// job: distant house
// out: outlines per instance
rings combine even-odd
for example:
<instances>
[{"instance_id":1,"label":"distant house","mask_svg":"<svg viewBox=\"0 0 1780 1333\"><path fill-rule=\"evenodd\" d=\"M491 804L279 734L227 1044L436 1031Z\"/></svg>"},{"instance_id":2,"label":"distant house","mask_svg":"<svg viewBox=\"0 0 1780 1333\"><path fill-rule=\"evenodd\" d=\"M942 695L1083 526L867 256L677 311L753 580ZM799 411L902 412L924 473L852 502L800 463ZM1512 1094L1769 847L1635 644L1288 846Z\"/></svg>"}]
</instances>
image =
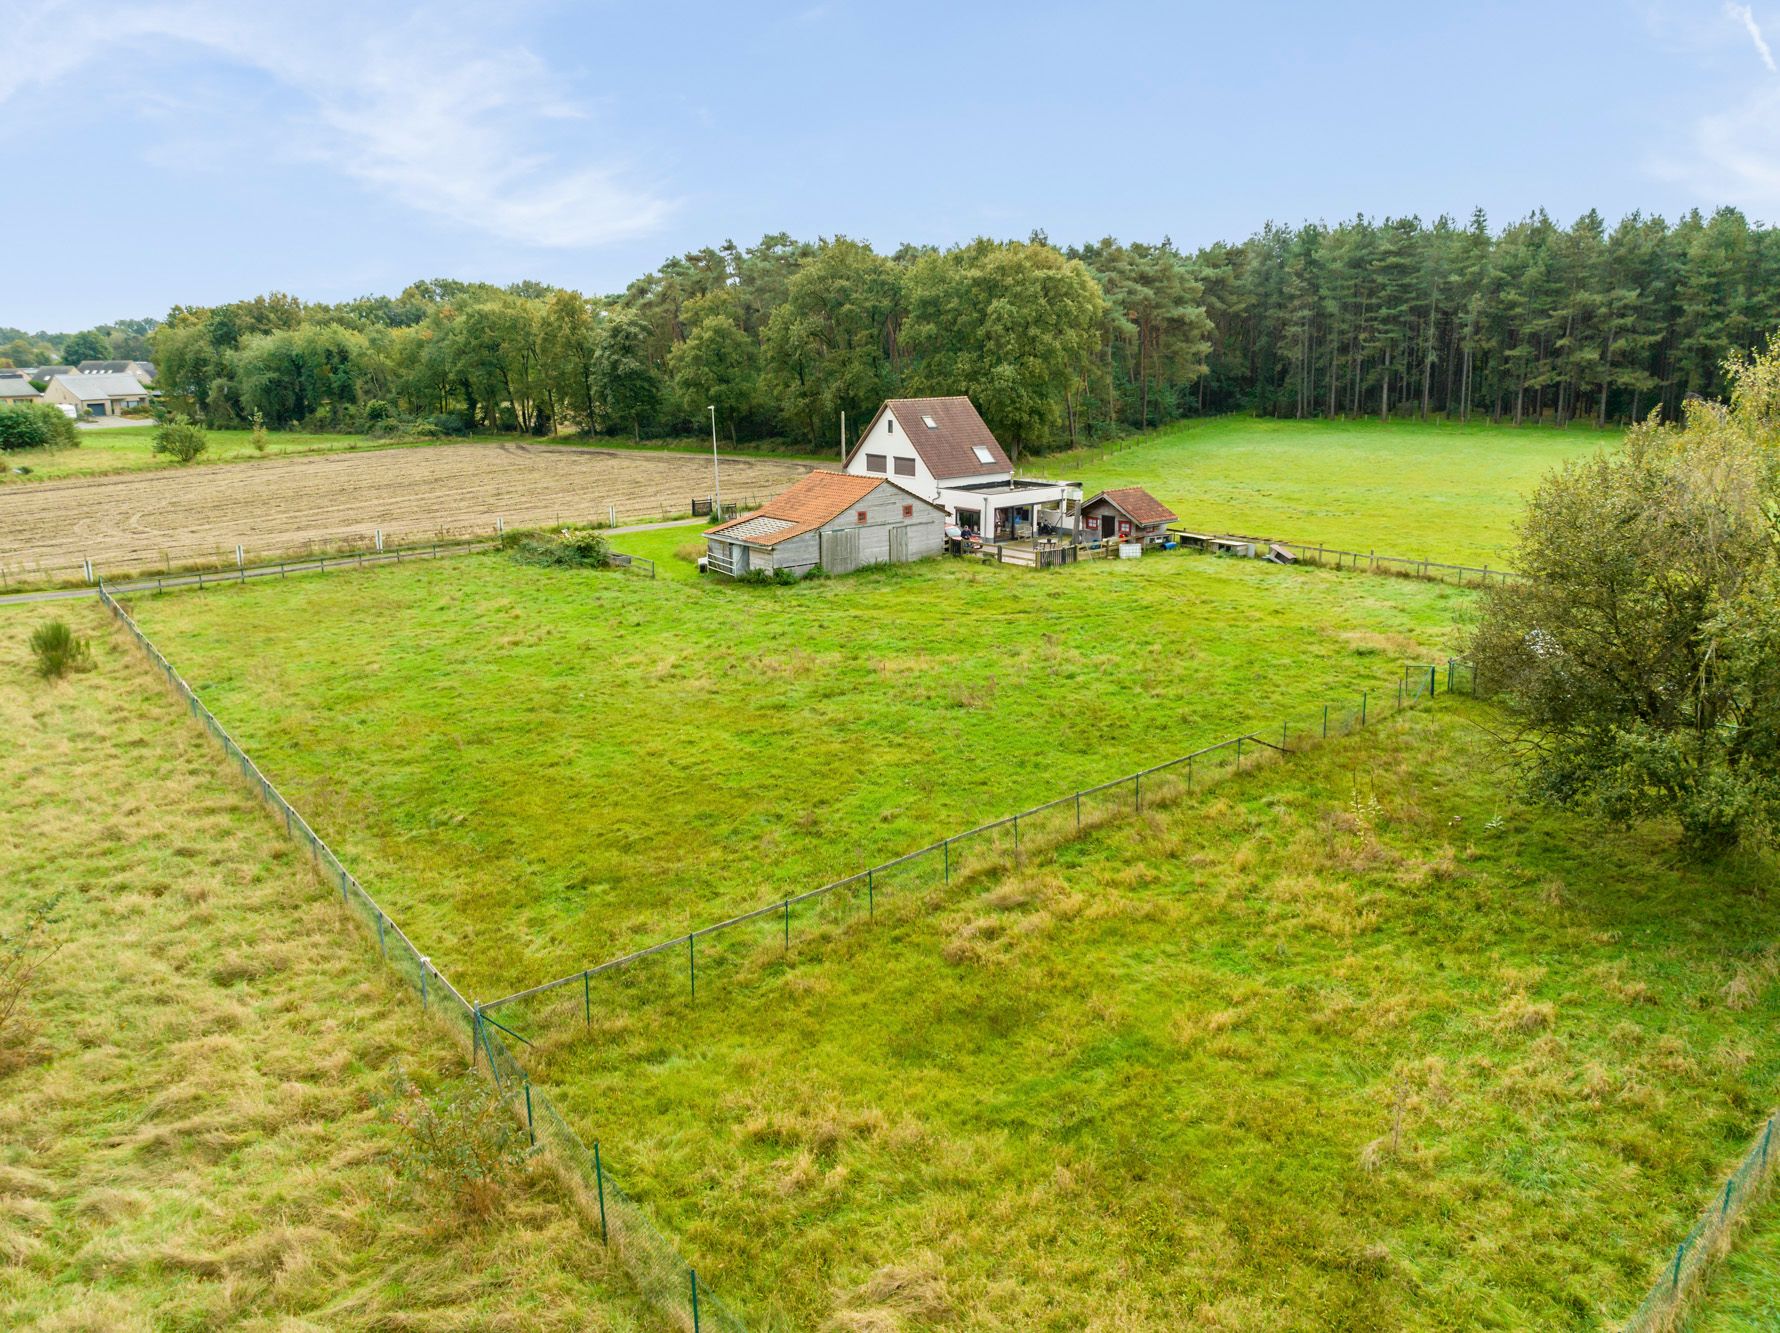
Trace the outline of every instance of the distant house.
<instances>
[{"instance_id":1,"label":"distant house","mask_svg":"<svg viewBox=\"0 0 1780 1333\"><path fill-rule=\"evenodd\" d=\"M1137 541L1161 538L1168 524L1179 521L1177 516L1146 490L1140 487L1127 487L1103 491L1081 505L1084 537L1106 540Z\"/></svg>"},{"instance_id":2,"label":"distant house","mask_svg":"<svg viewBox=\"0 0 1780 1333\"><path fill-rule=\"evenodd\" d=\"M26 378L16 375L0 374L0 404L7 405L42 402L42 396Z\"/></svg>"},{"instance_id":3,"label":"distant house","mask_svg":"<svg viewBox=\"0 0 1780 1333\"><path fill-rule=\"evenodd\" d=\"M1031 536L1041 505L1051 511L1068 511L1081 500L1079 483L1014 478L1014 466L967 396L886 400L847 458L844 470L851 475L885 477L944 508L958 526L981 534L989 541L1010 541Z\"/></svg>"},{"instance_id":4,"label":"distant house","mask_svg":"<svg viewBox=\"0 0 1780 1333\"><path fill-rule=\"evenodd\" d=\"M81 362L75 370L81 374L132 374L145 385L151 385L156 377L154 363L140 360L87 360Z\"/></svg>"},{"instance_id":5,"label":"distant house","mask_svg":"<svg viewBox=\"0 0 1780 1333\"><path fill-rule=\"evenodd\" d=\"M37 367L22 368L23 375L28 379L46 384L57 375L67 375L76 373L73 366L43 366Z\"/></svg>"},{"instance_id":6,"label":"distant house","mask_svg":"<svg viewBox=\"0 0 1780 1333\"><path fill-rule=\"evenodd\" d=\"M44 401L54 404L63 404L85 409L95 415L115 415L129 408L146 406L152 395L133 374L86 373L58 374L50 379L43 394Z\"/></svg>"},{"instance_id":7,"label":"distant house","mask_svg":"<svg viewBox=\"0 0 1780 1333\"><path fill-rule=\"evenodd\" d=\"M858 476L827 470L814 470L757 511L716 526L706 532L708 569L734 577L785 570L800 577L818 564L831 573L847 573L865 564L906 562L940 553L947 516L942 508L894 482L874 476Z\"/></svg>"}]
</instances>

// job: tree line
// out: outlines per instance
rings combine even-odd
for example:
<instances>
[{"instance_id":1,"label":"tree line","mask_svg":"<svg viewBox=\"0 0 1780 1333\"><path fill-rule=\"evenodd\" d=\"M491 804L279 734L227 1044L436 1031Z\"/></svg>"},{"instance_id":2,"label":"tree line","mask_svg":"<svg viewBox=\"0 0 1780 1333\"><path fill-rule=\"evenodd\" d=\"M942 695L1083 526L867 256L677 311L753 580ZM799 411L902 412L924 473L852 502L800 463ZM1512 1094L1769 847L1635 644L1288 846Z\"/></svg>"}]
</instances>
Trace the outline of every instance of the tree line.
<instances>
[{"instance_id":1,"label":"tree line","mask_svg":"<svg viewBox=\"0 0 1780 1333\"><path fill-rule=\"evenodd\" d=\"M732 242L674 257L618 294L595 296L530 282L504 287L445 280L416 283L399 294L325 305L274 294L214 307L177 307L152 335L161 388L174 406L216 427L250 422L321 429L621 433L640 439L708 430L710 407L731 443L781 438L818 451L839 447L842 412L858 427L886 396L968 393L1013 451L1061 447L1204 413L1243 410L1278 416L1436 416L1548 422L1636 420L1655 408L1674 418L1689 397L1722 394L1725 358L1749 349L1780 317L1780 238L1727 209L1670 223L1633 213L1610 229L1591 211L1565 229L1540 212L1495 233L1480 211L1465 224L1407 218L1267 228L1245 241L1184 252L1168 240L1055 248L1046 237L879 251L845 236L805 243L779 233L746 248Z\"/></svg>"},{"instance_id":2,"label":"tree line","mask_svg":"<svg viewBox=\"0 0 1780 1333\"><path fill-rule=\"evenodd\" d=\"M146 360L152 358L151 334L157 323L154 319L126 319L73 333L26 332L15 327L0 327L0 368L19 367L38 367L63 364L76 365L85 360Z\"/></svg>"}]
</instances>

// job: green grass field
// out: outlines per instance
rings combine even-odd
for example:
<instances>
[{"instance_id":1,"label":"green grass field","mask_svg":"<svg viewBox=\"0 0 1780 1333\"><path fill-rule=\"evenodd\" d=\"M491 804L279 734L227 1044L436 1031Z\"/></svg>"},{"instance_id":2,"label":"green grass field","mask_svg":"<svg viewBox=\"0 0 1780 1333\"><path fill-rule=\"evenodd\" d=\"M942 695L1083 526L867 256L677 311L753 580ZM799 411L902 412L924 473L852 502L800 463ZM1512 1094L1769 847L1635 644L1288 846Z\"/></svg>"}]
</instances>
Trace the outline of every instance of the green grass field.
<instances>
[{"instance_id":1,"label":"green grass field","mask_svg":"<svg viewBox=\"0 0 1780 1333\"><path fill-rule=\"evenodd\" d=\"M1758 1208L1750 1223L1735 1238L1732 1248L1693 1303L1682 1326L1687 1333L1769 1333L1780 1325L1780 1203L1771 1194Z\"/></svg>"},{"instance_id":2,"label":"green grass field","mask_svg":"<svg viewBox=\"0 0 1780 1333\"><path fill-rule=\"evenodd\" d=\"M815 887L943 836L1258 726L1315 725L1322 703L1353 705L1363 687L1390 694L1406 660L1430 661L1452 650L1471 595L1451 587L1181 555L1079 566L1053 575L943 561L786 588L532 570L499 556L137 600L139 622L356 871L478 998L491 998L788 893Z\"/></svg>"},{"instance_id":3,"label":"green grass field","mask_svg":"<svg viewBox=\"0 0 1780 1333\"><path fill-rule=\"evenodd\" d=\"M1753 862L1702 873L1679 865L1663 830L1604 838L1585 822L1521 806L1502 791L1488 707L1451 699L1103 831L1016 872L879 902L876 920L762 944L750 960L639 1007L624 986L597 987L591 1037L573 1027L536 1030L535 1075L624 1154L631 1180L700 1266L760 1328L1598 1328L1628 1314L1767 1109L1780 1064L1769 866Z\"/></svg>"},{"instance_id":4,"label":"green grass field","mask_svg":"<svg viewBox=\"0 0 1780 1333\"><path fill-rule=\"evenodd\" d=\"M396 1139L377 1103L396 1059L417 1080L463 1071L464 1055L381 970L373 944L349 924L306 864L96 605L55 607L93 642L97 669L51 685L29 673L24 638L50 611L0 608L0 777L8 796L0 830L0 934L16 931L34 904L56 899L55 954L4 1033L0 1089L0 1326L49 1330L502 1328L635 1329L657 1326L572 1208L545 1178L526 1179L487 1221L465 1220L394 1177L385 1159Z\"/></svg>"},{"instance_id":5,"label":"green grass field","mask_svg":"<svg viewBox=\"0 0 1780 1333\"><path fill-rule=\"evenodd\" d=\"M1499 566L1509 563L1513 529L1525 496L1544 473L1567 459L1615 444L1621 432L1470 424L1357 421L1297 421L1231 416L1187 422L1105 449L1032 458L1023 471L1083 480L1089 495L1098 489L1138 484L1154 492L1190 526L1409 557Z\"/></svg>"}]
</instances>

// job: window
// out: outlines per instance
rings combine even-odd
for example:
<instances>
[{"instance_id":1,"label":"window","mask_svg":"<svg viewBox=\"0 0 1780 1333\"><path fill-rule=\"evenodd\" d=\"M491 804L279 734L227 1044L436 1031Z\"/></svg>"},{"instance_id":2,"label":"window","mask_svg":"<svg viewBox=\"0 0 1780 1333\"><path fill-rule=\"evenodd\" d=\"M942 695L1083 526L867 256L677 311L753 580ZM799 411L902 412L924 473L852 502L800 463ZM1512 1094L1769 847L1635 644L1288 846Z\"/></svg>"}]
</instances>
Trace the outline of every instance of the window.
<instances>
[{"instance_id":1,"label":"window","mask_svg":"<svg viewBox=\"0 0 1780 1333\"><path fill-rule=\"evenodd\" d=\"M978 445L973 447L973 453L979 463L984 464L990 464L995 461L993 453L985 446Z\"/></svg>"},{"instance_id":2,"label":"window","mask_svg":"<svg viewBox=\"0 0 1780 1333\"><path fill-rule=\"evenodd\" d=\"M897 475L906 476L913 476L915 472L915 459L899 457L894 460L894 470Z\"/></svg>"},{"instance_id":3,"label":"window","mask_svg":"<svg viewBox=\"0 0 1780 1333\"><path fill-rule=\"evenodd\" d=\"M868 511L864 510L860 510L856 512L856 523L862 525L867 523L868 519Z\"/></svg>"},{"instance_id":4,"label":"window","mask_svg":"<svg viewBox=\"0 0 1780 1333\"><path fill-rule=\"evenodd\" d=\"M895 419L892 417L886 417L886 434L894 434L895 430Z\"/></svg>"},{"instance_id":5,"label":"window","mask_svg":"<svg viewBox=\"0 0 1780 1333\"><path fill-rule=\"evenodd\" d=\"M902 507L902 517L905 519L912 519L914 514L913 504L904 504Z\"/></svg>"},{"instance_id":6,"label":"window","mask_svg":"<svg viewBox=\"0 0 1780 1333\"><path fill-rule=\"evenodd\" d=\"M928 429L938 429L937 423L931 415L923 414L923 422Z\"/></svg>"},{"instance_id":7,"label":"window","mask_svg":"<svg viewBox=\"0 0 1780 1333\"><path fill-rule=\"evenodd\" d=\"M882 454L867 453L866 458L866 471L882 474L886 472L886 456Z\"/></svg>"}]
</instances>

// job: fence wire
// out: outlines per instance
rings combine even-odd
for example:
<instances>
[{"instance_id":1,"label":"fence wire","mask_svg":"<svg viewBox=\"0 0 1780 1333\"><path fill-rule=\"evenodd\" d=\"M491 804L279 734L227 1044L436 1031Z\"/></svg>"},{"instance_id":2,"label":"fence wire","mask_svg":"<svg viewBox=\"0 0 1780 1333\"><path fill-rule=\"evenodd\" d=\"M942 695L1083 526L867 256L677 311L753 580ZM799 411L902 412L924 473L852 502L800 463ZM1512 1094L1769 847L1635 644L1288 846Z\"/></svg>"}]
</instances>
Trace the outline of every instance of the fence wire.
<instances>
[{"instance_id":1,"label":"fence wire","mask_svg":"<svg viewBox=\"0 0 1780 1333\"><path fill-rule=\"evenodd\" d=\"M1666 1333L1676 1327L1679 1314L1711 1265L1727 1250L1735 1228L1747 1208L1767 1191L1774 1157L1780 1152L1773 1144L1775 1124L1780 1115L1771 1115L1730 1177L1680 1243L1641 1304L1625 1326L1626 1333Z\"/></svg>"},{"instance_id":2,"label":"fence wire","mask_svg":"<svg viewBox=\"0 0 1780 1333\"><path fill-rule=\"evenodd\" d=\"M1399 712L1441 691L1475 693L1475 676L1469 664L1450 659L1444 664L1406 665L1390 692L1365 690L1354 703L1322 707L1317 714L1285 719L1278 727L1242 735L979 826L839 880L484 1004L482 1013L502 1012L513 1027L535 1031L577 1021L590 1031L605 1005L594 993L616 986L624 1003L681 1003L766 959L784 958L861 916L872 920L888 902L906 902L960 880L1022 864L1094 829L1185 798L1229 776Z\"/></svg>"},{"instance_id":3,"label":"fence wire","mask_svg":"<svg viewBox=\"0 0 1780 1333\"><path fill-rule=\"evenodd\" d=\"M694 1270L649 1219L646 1210L610 1178L596 1145L590 1152L542 1091L534 1086L507 1039L524 1044L524 1039L465 997L394 922L225 729L104 584L96 590L100 600L132 637L193 717L200 722L310 860L321 882L340 895L343 908L364 928L393 972L470 1052L475 1065L486 1067L501 1099L526 1125L531 1138L591 1220L598 1218L602 1240L615 1248L620 1262L644 1296L675 1325L701 1333L707 1328L729 1333L744 1333L745 1325L715 1294L703 1288Z\"/></svg>"}]
</instances>

